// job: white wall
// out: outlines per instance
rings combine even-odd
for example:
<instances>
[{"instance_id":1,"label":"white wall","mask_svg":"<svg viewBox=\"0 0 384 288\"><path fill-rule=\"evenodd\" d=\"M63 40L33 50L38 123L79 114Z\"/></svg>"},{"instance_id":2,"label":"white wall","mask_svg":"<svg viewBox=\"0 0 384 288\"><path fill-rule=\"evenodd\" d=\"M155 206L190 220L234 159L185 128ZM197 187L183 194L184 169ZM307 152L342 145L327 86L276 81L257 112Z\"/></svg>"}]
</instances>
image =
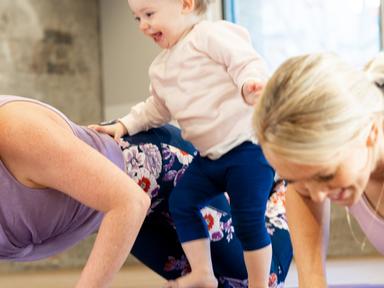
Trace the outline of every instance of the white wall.
<instances>
[{"instance_id":1,"label":"white wall","mask_svg":"<svg viewBox=\"0 0 384 288\"><path fill-rule=\"evenodd\" d=\"M101 33L102 69L104 109L104 119L113 119L119 117L128 113L131 106L138 102L147 98L149 84L147 71L151 62L160 50L149 38L140 33L129 8L126 0L100 0ZM221 1L217 0L213 3L208 15L210 19L221 19Z\"/></svg>"},{"instance_id":2,"label":"white wall","mask_svg":"<svg viewBox=\"0 0 384 288\"><path fill-rule=\"evenodd\" d=\"M104 109L104 119L111 119L124 115L129 111L129 107L147 97L149 84L147 74L148 67L155 56L159 51L155 45L151 45L151 41L140 33L134 20L126 0L100 0L101 33L102 69Z\"/></svg>"}]
</instances>

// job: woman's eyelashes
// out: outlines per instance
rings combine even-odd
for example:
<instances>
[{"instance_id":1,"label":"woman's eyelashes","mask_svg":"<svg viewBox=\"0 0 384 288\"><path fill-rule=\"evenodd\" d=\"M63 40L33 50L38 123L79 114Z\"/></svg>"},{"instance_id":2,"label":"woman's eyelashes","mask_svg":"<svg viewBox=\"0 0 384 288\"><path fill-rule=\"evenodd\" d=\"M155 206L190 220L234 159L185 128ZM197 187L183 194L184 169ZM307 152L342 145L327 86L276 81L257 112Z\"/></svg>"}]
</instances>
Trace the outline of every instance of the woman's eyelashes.
<instances>
[{"instance_id":1,"label":"woman's eyelashes","mask_svg":"<svg viewBox=\"0 0 384 288\"><path fill-rule=\"evenodd\" d=\"M314 177L313 180L319 182L327 182L333 180L335 178L335 174L333 173L334 174L319 175ZM284 183L285 181L286 185L293 184L300 181L296 180L294 180L284 179ZM311 179L307 179L306 181L311 181ZM304 181L303 179L302 181Z\"/></svg>"},{"instance_id":2,"label":"woman's eyelashes","mask_svg":"<svg viewBox=\"0 0 384 288\"><path fill-rule=\"evenodd\" d=\"M316 177L316 181L321 182L327 182L333 180L335 176L335 174L328 174L326 175L320 175Z\"/></svg>"}]
</instances>

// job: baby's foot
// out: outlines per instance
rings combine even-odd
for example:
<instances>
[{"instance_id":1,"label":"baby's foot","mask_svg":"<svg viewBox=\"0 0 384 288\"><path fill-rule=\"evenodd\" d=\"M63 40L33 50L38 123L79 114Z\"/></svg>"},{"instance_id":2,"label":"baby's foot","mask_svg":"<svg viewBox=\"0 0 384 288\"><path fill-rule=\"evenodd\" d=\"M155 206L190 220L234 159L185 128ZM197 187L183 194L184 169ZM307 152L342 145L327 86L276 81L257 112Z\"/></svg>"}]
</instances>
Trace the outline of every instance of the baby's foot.
<instances>
[{"instance_id":1,"label":"baby's foot","mask_svg":"<svg viewBox=\"0 0 384 288\"><path fill-rule=\"evenodd\" d=\"M216 278L212 275L213 276L203 276L199 273L195 272L197 273L190 273L182 277L178 278L175 280L168 281L165 285L164 288L217 288L218 286L218 282Z\"/></svg>"}]
</instances>

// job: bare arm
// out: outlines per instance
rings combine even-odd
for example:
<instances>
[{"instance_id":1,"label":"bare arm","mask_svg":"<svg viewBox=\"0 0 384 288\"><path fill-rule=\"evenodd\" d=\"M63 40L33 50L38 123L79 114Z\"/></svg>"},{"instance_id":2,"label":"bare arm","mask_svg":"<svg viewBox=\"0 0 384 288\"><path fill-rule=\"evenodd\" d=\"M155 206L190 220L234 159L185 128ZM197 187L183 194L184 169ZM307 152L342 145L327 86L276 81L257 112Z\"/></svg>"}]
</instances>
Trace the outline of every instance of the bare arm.
<instances>
[{"instance_id":1,"label":"bare arm","mask_svg":"<svg viewBox=\"0 0 384 288\"><path fill-rule=\"evenodd\" d=\"M292 186L288 186L286 197L287 216L294 253L295 261L297 266L299 277L299 287L304 288L327 288L326 280L325 261L328 241L330 214L330 204L328 200L322 203L315 203L310 199L298 193Z\"/></svg>"},{"instance_id":2,"label":"bare arm","mask_svg":"<svg viewBox=\"0 0 384 288\"><path fill-rule=\"evenodd\" d=\"M24 103L20 104L8 104L0 109L0 144L1 158L16 177L25 183L31 183L31 186L48 187L59 190L86 205L105 213L93 249L76 287L108 287L108 286L128 255L144 219L149 205L149 200L145 193L126 175L112 163L99 153L78 139L60 117L52 115L51 111L45 112L43 108L36 105ZM20 109L20 105L29 105L27 109Z\"/></svg>"}]
</instances>

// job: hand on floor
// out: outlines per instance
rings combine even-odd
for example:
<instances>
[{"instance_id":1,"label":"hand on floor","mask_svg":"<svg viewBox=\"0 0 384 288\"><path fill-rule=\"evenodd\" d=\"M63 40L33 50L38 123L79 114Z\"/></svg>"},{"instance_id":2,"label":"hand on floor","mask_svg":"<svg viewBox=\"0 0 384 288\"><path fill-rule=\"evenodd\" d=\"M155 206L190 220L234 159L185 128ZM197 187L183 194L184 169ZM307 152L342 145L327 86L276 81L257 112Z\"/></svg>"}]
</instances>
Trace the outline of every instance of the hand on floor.
<instances>
[{"instance_id":1,"label":"hand on floor","mask_svg":"<svg viewBox=\"0 0 384 288\"><path fill-rule=\"evenodd\" d=\"M218 282L216 278L214 276L204 277L201 275L196 275L194 273L190 273L186 275L175 280L168 281L163 287L164 288L217 288L218 286Z\"/></svg>"}]
</instances>

